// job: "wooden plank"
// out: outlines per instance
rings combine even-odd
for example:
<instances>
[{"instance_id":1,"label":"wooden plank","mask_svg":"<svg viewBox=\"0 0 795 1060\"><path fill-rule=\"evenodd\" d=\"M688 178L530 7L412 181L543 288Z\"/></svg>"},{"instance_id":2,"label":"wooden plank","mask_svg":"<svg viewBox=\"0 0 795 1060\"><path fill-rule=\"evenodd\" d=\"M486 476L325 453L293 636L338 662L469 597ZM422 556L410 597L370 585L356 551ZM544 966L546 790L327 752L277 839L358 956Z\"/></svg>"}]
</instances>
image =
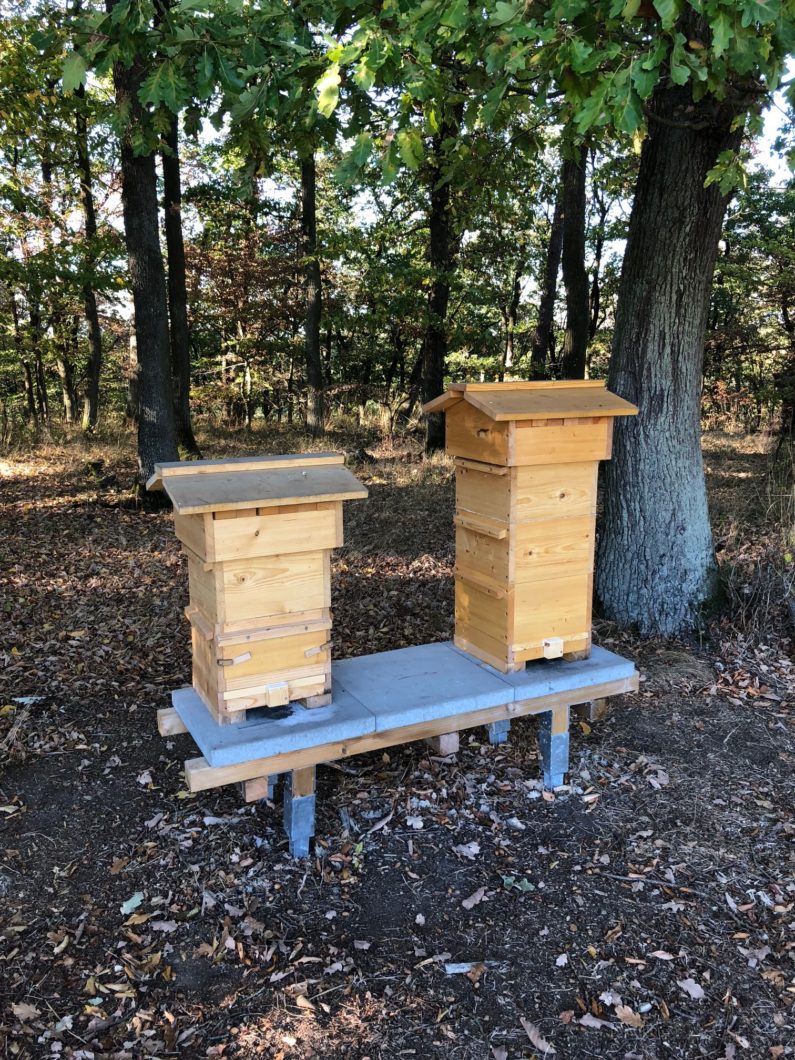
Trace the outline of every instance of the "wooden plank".
<instances>
[{"instance_id":1,"label":"wooden plank","mask_svg":"<svg viewBox=\"0 0 795 1060\"><path fill-rule=\"evenodd\" d=\"M476 470L470 466L456 466L456 510L459 516L469 512L498 524L507 525L511 517L511 508L513 485L516 470L511 468L497 468L501 471L506 469L508 473L505 477L498 477Z\"/></svg>"},{"instance_id":2,"label":"wooden plank","mask_svg":"<svg viewBox=\"0 0 795 1060\"><path fill-rule=\"evenodd\" d=\"M543 641L548 638L578 639L590 633L591 623L591 597L589 572L582 572L517 584L514 593L514 633L512 644L515 652L522 652L530 648L543 647Z\"/></svg>"},{"instance_id":3,"label":"wooden plank","mask_svg":"<svg viewBox=\"0 0 795 1060\"><path fill-rule=\"evenodd\" d=\"M456 519L455 553L457 570L466 578L466 572L472 572L478 581L485 579L493 585L507 591L515 579L511 562L512 554L511 544L506 538L496 539L490 535L484 535L477 527L473 528L467 522Z\"/></svg>"},{"instance_id":4,"label":"wooden plank","mask_svg":"<svg viewBox=\"0 0 795 1060\"><path fill-rule=\"evenodd\" d=\"M468 387L464 394L465 400L495 422L543 418L555 420L584 417L611 417L621 415L637 415L637 407L600 386L575 386L540 388L517 388L511 384L506 384L502 390L472 390Z\"/></svg>"},{"instance_id":5,"label":"wooden plank","mask_svg":"<svg viewBox=\"0 0 795 1060\"><path fill-rule=\"evenodd\" d=\"M454 516L454 525L461 528L470 530L491 538L499 540L505 539L509 533L506 526L491 520L486 516L464 510Z\"/></svg>"},{"instance_id":6,"label":"wooden plank","mask_svg":"<svg viewBox=\"0 0 795 1060\"><path fill-rule=\"evenodd\" d=\"M322 550L222 562L204 570L198 558L188 554L190 600L211 624L244 623L267 626L279 624L272 619L283 615L285 623L296 621L291 616L300 608L322 610L330 607L329 551Z\"/></svg>"},{"instance_id":7,"label":"wooden plank","mask_svg":"<svg viewBox=\"0 0 795 1060\"><path fill-rule=\"evenodd\" d=\"M332 549L337 546L339 537L336 510L342 506L340 502L321 506L307 505L305 510L285 512L281 506L271 515L266 507L261 515L251 508L233 512L217 512L219 516L234 514L237 518L230 519L205 517L209 522L205 535L205 551L194 550L207 561L218 562L300 552ZM177 516L175 518L175 529L179 520L198 520L199 516ZM177 527L177 535L182 539Z\"/></svg>"},{"instance_id":8,"label":"wooden plank","mask_svg":"<svg viewBox=\"0 0 795 1060\"><path fill-rule=\"evenodd\" d=\"M509 474L509 468L492 465L481 461L471 460L460 457L456 457L454 461L457 468L464 468L472 471L476 471L489 475L504 476Z\"/></svg>"},{"instance_id":9,"label":"wooden plank","mask_svg":"<svg viewBox=\"0 0 795 1060\"><path fill-rule=\"evenodd\" d=\"M163 480L171 477L188 474L194 475L203 474L234 473L251 470L270 470L331 464L344 464L345 459L344 454L337 452L319 452L255 457L249 456L214 460L165 462L155 464L153 474L147 482L147 489L155 490L163 489Z\"/></svg>"},{"instance_id":10,"label":"wooden plank","mask_svg":"<svg viewBox=\"0 0 795 1060\"><path fill-rule=\"evenodd\" d=\"M533 428L521 422L511 424L513 447L510 463L518 465L558 465L602 460L606 449L609 420L603 419L590 424L573 426L558 423L542 428Z\"/></svg>"},{"instance_id":11,"label":"wooden plank","mask_svg":"<svg viewBox=\"0 0 795 1060\"><path fill-rule=\"evenodd\" d=\"M538 578L550 578L556 575L565 576L591 570L593 558L594 532L594 518L590 515L569 518L538 520L517 526L513 538L515 547L514 558L513 580L517 583L533 581Z\"/></svg>"},{"instance_id":12,"label":"wooden plank","mask_svg":"<svg viewBox=\"0 0 795 1060\"><path fill-rule=\"evenodd\" d=\"M302 797L314 794L316 773L314 766L292 769L292 793L293 797Z\"/></svg>"},{"instance_id":13,"label":"wooden plank","mask_svg":"<svg viewBox=\"0 0 795 1060\"><path fill-rule=\"evenodd\" d=\"M454 383L450 385L449 390L456 393L510 390L529 390L533 391L554 390L562 388L604 388L606 384L605 380L590 379L586 380L575 379L571 380L546 380L532 381L509 379L502 382L476 382Z\"/></svg>"},{"instance_id":14,"label":"wooden plank","mask_svg":"<svg viewBox=\"0 0 795 1060\"><path fill-rule=\"evenodd\" d=\"M458 752L460 747L459 731L453 731L435 736L430 738L426 741L435 754L440 756L447 757Z\"/></svg>"},{"instance_id":15,"label":"wooden plank","mask_svg":"<svg viewBox=\"0 0 795 1060\"><path fill-rule=\"evenodd\" d=\"M512 469L512 483L511 487L515 522L520 525L538 519L585 516L595 517L598 464L590 461L536 466L523 466Z\"/></svg>"},{"instance_id":16,"label":"wooden plank","mask_svg":"<svg viewBox=\"0 0 795 1060\"><path fill-rule=\"evenodd\" d=\"M271 788L270 778L266 776L251 779L243 782L243 796L246 803L249 803L270 798Z\"/></svg>"},{"instance_id":17,"label":"wooden plank","mask_svg":"<svg viewBox=\"0 0 795 1060\"><path fill-rule=\"evenodd\" d=\"M567 707L571 701L600 698L638 690L638 677L634 676L587 686L564 693L557 693L449 717L440 718L394 729L371 733L348 740L324 744L292 752L228 766L213 767L202 757L185 761L185 773L188 790L196 792L276 773L280 773L347 758L374 750L438 736L450 731L452 722L459 731L498 721L543 713L556 708Z\"/></svg>"},{"instance_id":18,"label":"wooden plank","mask_svg":"<svg viewBox=\"0 0 795 1060\"><path fill-rule=\"evenodd\" d=\"M311 502L339 501L367 497L367 490L346 467L337 464L325 466L308 466L304 468L287 468L264 471L246 471L223 475L183 474L163 479L163 485L178 515L187 515L236 509L246 509L299 503L303 500Z\"/></svg>"},{"instance_id":19,"label":"wooden plank","mask_svg":"<svg viewBox=\"0 0 795 1060\"><path fill-rule=\"evenodd\" d=\"M172 707L158 709L157 714L157 719L158 731L161 736L166 737L183 734L189 731L175 709Z\"/></svg>"},{"instance_id":20,"label":"wooden plank","mask_svg":"<svg viewBox=\"0 0 795 1060\"><path fill-rule=\"evenodd\" d=\"M504 466L509 464L508 453L508 425L494 422L481 412L466 403L461 402L452 407L446 417L446 451L453 456Z\"/></svg>"}]
</instances>

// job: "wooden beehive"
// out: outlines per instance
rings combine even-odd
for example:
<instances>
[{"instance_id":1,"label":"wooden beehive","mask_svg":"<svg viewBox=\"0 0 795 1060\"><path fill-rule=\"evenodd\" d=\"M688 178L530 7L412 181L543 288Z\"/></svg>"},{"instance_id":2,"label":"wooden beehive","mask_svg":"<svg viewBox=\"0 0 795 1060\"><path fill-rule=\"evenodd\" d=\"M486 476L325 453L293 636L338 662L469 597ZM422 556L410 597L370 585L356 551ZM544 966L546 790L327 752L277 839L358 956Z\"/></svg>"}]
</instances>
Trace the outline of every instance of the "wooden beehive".
<instances>
[{"instance_id":1,"label":"wooden beehive","mask_svg":"<svg viewBox=\"0 0 795 1060\"><path fill-rule=\"evenodd\" d=\"M343 466L344 456L334 453L158 464L147 488L165 490L174 505L176 531L188 560L190 606L185 610L191 626L194 687L218 722L242 720L247 709L280 706L297 699L316 707L328 701L331 685L331 550L343 543L342 501L367 496L366 488Z\"/></svg>"},{"instance_id":2,"label":"wooden beehive","mask_svg":"<svg viewBox=\"0 0 795 1060\"><path fill-rule=\"evenodd\" d=\"M610 458L613 418L637 413L636 407L606 390L602 381L566 381L529 383L455 384L443 395L424 406L425 413L446 413L446 450L456 458L455 644L504 672L521 669L529 659L584 656L590 652L596 497L599 460Z\"/></svg>"}]
</instances>

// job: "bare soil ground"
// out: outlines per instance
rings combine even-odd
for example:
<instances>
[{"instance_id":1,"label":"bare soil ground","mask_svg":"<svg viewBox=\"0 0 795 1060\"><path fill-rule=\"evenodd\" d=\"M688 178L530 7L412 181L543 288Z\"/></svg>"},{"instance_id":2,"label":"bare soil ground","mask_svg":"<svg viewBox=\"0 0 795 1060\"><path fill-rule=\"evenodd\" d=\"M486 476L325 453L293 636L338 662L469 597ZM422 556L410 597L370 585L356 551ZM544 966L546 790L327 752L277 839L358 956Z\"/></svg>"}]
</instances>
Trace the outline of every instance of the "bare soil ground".
<instances>
[{"instance_id":1,"label":"bare soil ground","mask_svg":"<svg viewBox=\"0 0 795 1060\"><path fill-rule=\"evenodd\" d=\"M479 729L465 734L460 754L442 761L420 743L319 770L317 854L303 863L288 859L279 807L245 805L234 787L191 797L183 784L181 762L196 753L188 737L161 740L154 713L190 678L186 574L168 514L138 511L129 504L131 441L123 435L114 443L46 449L0 462L0 855L0 1057L186 1057L507 1058L775 1058L795 1055L795 897L793 799L795 665L786 614L769 568L779 496L767 488L764 440L712 436L705 454L719 546L732 607L693 643L641 642L597 622L596 640L635 659L643 677L640 694L615 701L605 722L574 725L571 783L553 796L541 793L533 723L515 723L508 746L490 747ZM372 493L346 509L346 546L334 563L335 651L345 656L449 637L452 629L453 489L447 462L413 460L410 445L399 451L372 448L377 460L357 467ZM208 442L206 454L297 448L297 435L256 436Z\"/></svg>"}]
</instances>

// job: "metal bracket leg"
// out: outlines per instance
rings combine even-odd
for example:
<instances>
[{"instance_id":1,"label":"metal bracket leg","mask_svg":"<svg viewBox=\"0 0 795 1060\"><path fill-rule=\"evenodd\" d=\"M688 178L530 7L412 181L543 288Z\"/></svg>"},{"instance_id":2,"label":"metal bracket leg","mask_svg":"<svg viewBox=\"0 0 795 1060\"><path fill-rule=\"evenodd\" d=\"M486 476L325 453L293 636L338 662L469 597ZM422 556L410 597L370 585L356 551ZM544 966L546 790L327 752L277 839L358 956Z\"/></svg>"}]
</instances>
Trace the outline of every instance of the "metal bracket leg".
<instances>
[{"instance_id":1,"label":"metal bracket leg","mask_svg":"<svg viewBox=\"0 0 795 1060\"><path fill-rule=\"evenodd\" d=\"M564 708L556 708L539 716L538 739L545 788L553 788L563 784L569 768L568 706Z\"/></svg>"},{"instance_id":2,"label":"metal bracket leg","mask_svg":"<svg viewBox=\"0 0 795 1060\"><path fill-rule=\"evenodd\" d=\"M308 857L310 849L310 843L315 830L315 807L316 797L314 792L303 794L296 793L304 788L296 782L295 772L288 772L285 777L283 805L284 828L288 837L290 854L297 858Z\"/></svg>"},{"instance_id":3,"label":"metal bracket leg","mask_svg":"<svg viewBox=\"0 0 795 1060\"><path fill-rule=\"evenodd\" d=\"M493 745L499 745L507 742L511 724L510 720L501 720L486 724L488 735L489 743Z\"/></svg>"}]
</instances>

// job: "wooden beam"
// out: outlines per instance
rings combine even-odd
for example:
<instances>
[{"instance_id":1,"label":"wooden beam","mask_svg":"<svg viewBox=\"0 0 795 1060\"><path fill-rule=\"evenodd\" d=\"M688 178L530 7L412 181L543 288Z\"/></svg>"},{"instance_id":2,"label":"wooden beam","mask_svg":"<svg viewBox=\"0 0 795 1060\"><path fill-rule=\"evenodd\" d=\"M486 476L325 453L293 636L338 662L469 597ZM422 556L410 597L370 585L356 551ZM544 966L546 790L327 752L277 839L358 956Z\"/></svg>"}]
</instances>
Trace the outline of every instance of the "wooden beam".
<instances>
[{"instance_id":1,"label":"wooden beam","mask_svg":"<svg viewBox=\"0 0 795 1060\"><path fill-rule=\"evenodd\" d=\"M173 707L157 709L157 722L159 734L164 737L188 733L188 729L175 709Z\"/></svg>"}]
</instances>

